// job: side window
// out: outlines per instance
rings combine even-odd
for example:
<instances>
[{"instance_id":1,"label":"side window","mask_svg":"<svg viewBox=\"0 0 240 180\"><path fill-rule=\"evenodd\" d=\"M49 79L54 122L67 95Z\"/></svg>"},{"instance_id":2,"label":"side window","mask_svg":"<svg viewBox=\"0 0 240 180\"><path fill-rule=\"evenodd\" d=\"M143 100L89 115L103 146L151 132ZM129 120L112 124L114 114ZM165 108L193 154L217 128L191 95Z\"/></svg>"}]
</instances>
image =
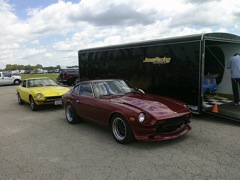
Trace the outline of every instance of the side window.
<instances>
[{"instance_id":1,"label":"side window","mask_svg":"<svg viewBox=\"0 0 240 180\"><path fill-rule=\"evenodd\" d=\"M83 83L79 85L79 94L83 96L92 97L93 97L93 94L92 89L90 83Z\"/></svg>"},{"instance_id":2,"label":"side window","mask_svg":"<svg viewBox=\"0 0 240 180\"><path fill-rule=\"evenodd\" d=\"M34 85L34 80L28 80L27 83L28 87L33 87ZM26 84L25 85L26 87Z\"/></svg>"},{"instance_id":3,"label":"side window","mask_svg":"<svg viewBox=\"0 0 240 180\"><path fill-rule=\"evenodd\" d=\"M26 87L26 81L23 81L22 83L22 87Z\"/></svg>"},{"instance_id":4,"label":"side window","mask_svg":"<svg viewBox=\"0 0 240 180\"><path fill-rule=\"evenodd\" d=\"M10 77L12 76L8 73L3 73L3 77Z\"/></svg>"}]
</instances>

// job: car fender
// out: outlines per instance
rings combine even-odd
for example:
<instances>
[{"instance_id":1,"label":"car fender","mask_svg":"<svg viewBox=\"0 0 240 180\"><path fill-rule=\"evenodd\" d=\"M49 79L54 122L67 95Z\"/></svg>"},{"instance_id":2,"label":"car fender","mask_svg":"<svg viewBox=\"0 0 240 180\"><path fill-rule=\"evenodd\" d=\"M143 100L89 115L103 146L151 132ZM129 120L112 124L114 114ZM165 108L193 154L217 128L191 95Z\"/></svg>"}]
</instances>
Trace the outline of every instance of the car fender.
<instances>
[{"instance_id":1,"label":"car fender","mask_svg":"<svg viewBox=\"0 0 240 180\"><path fill-rule=\"evenodd\" d=\"M131 106L129 106L125 104L114 103L113 108L114 106L113 110L109 116L109 125L111 124L111 120L114 115L116 114L120 114L125 117L125 118L129 123L130 124L134 125L135 124L139 122L137 121L136 121L139 113L142 112L144 112L139 109ZM135 118L135 121L132 119Z\"/></svg>"}]
</instances>

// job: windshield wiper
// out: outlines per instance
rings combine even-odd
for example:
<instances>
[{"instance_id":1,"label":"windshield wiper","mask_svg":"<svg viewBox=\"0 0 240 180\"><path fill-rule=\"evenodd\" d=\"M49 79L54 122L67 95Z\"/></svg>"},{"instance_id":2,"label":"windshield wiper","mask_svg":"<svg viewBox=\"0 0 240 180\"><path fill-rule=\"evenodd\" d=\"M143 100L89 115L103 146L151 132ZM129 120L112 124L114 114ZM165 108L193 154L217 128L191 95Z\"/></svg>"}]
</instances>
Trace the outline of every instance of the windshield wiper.
<instances>
[{"instance_id":1,"label":"windshield wiper","mask_svg":"<svg viewBox=\"0 0 240 180\"><path fill-rule=\"evenodd\" d=\"M137 94L142 94L142 92L138 91L132 91L124 93L124 95L127 94L132 94L130 93Z\"/></svg>"}]
</instances>

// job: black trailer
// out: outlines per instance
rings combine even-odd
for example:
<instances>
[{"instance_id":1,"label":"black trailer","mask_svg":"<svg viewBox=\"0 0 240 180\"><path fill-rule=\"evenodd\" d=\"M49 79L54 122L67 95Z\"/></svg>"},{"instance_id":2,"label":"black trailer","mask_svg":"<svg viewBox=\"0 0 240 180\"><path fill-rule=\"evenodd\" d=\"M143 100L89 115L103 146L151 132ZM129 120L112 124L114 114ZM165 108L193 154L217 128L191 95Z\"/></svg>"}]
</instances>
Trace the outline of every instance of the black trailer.
<instances>
[{"instance_id":1,"label":"black trailer","mask_svg":"<svg viewBox=\"0 0 240 180\"><path fill-rule=\"evenodd\" d=\"M86 79L109 78L120 78L125 79L139 88L144 90L145 92L167 96L184 101L191 110L196 113L206 112L240 121L240 107L233 104L233 96L231 84L231 77L230 72L227 68L227 63L230 57L240 50L240 37L236 35L225 33L209 33L202 34L140 42L80 50L78 51L80 79Z\"/></svg>"}]
</instances>

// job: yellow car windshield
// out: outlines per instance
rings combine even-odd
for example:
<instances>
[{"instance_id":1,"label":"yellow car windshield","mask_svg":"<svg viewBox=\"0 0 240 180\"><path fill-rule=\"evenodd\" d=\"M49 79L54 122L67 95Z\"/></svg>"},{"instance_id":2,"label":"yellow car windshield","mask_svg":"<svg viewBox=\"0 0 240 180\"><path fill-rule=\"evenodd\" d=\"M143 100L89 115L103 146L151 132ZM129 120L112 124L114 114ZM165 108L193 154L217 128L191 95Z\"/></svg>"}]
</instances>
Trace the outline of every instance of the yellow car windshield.
<instances>
[{"instance_id":1,"label":"yellow car windshield","mask_svg":"<svg viewBox=\"0 0 240 180\"><path fill-rule=\"evenodd\" d=\"M47 86L56 86L57 84L53 79L49 78L44 78L46 79L34 79L28 80L28 87L32 87Z\"/></svg>"}]
</instances>

